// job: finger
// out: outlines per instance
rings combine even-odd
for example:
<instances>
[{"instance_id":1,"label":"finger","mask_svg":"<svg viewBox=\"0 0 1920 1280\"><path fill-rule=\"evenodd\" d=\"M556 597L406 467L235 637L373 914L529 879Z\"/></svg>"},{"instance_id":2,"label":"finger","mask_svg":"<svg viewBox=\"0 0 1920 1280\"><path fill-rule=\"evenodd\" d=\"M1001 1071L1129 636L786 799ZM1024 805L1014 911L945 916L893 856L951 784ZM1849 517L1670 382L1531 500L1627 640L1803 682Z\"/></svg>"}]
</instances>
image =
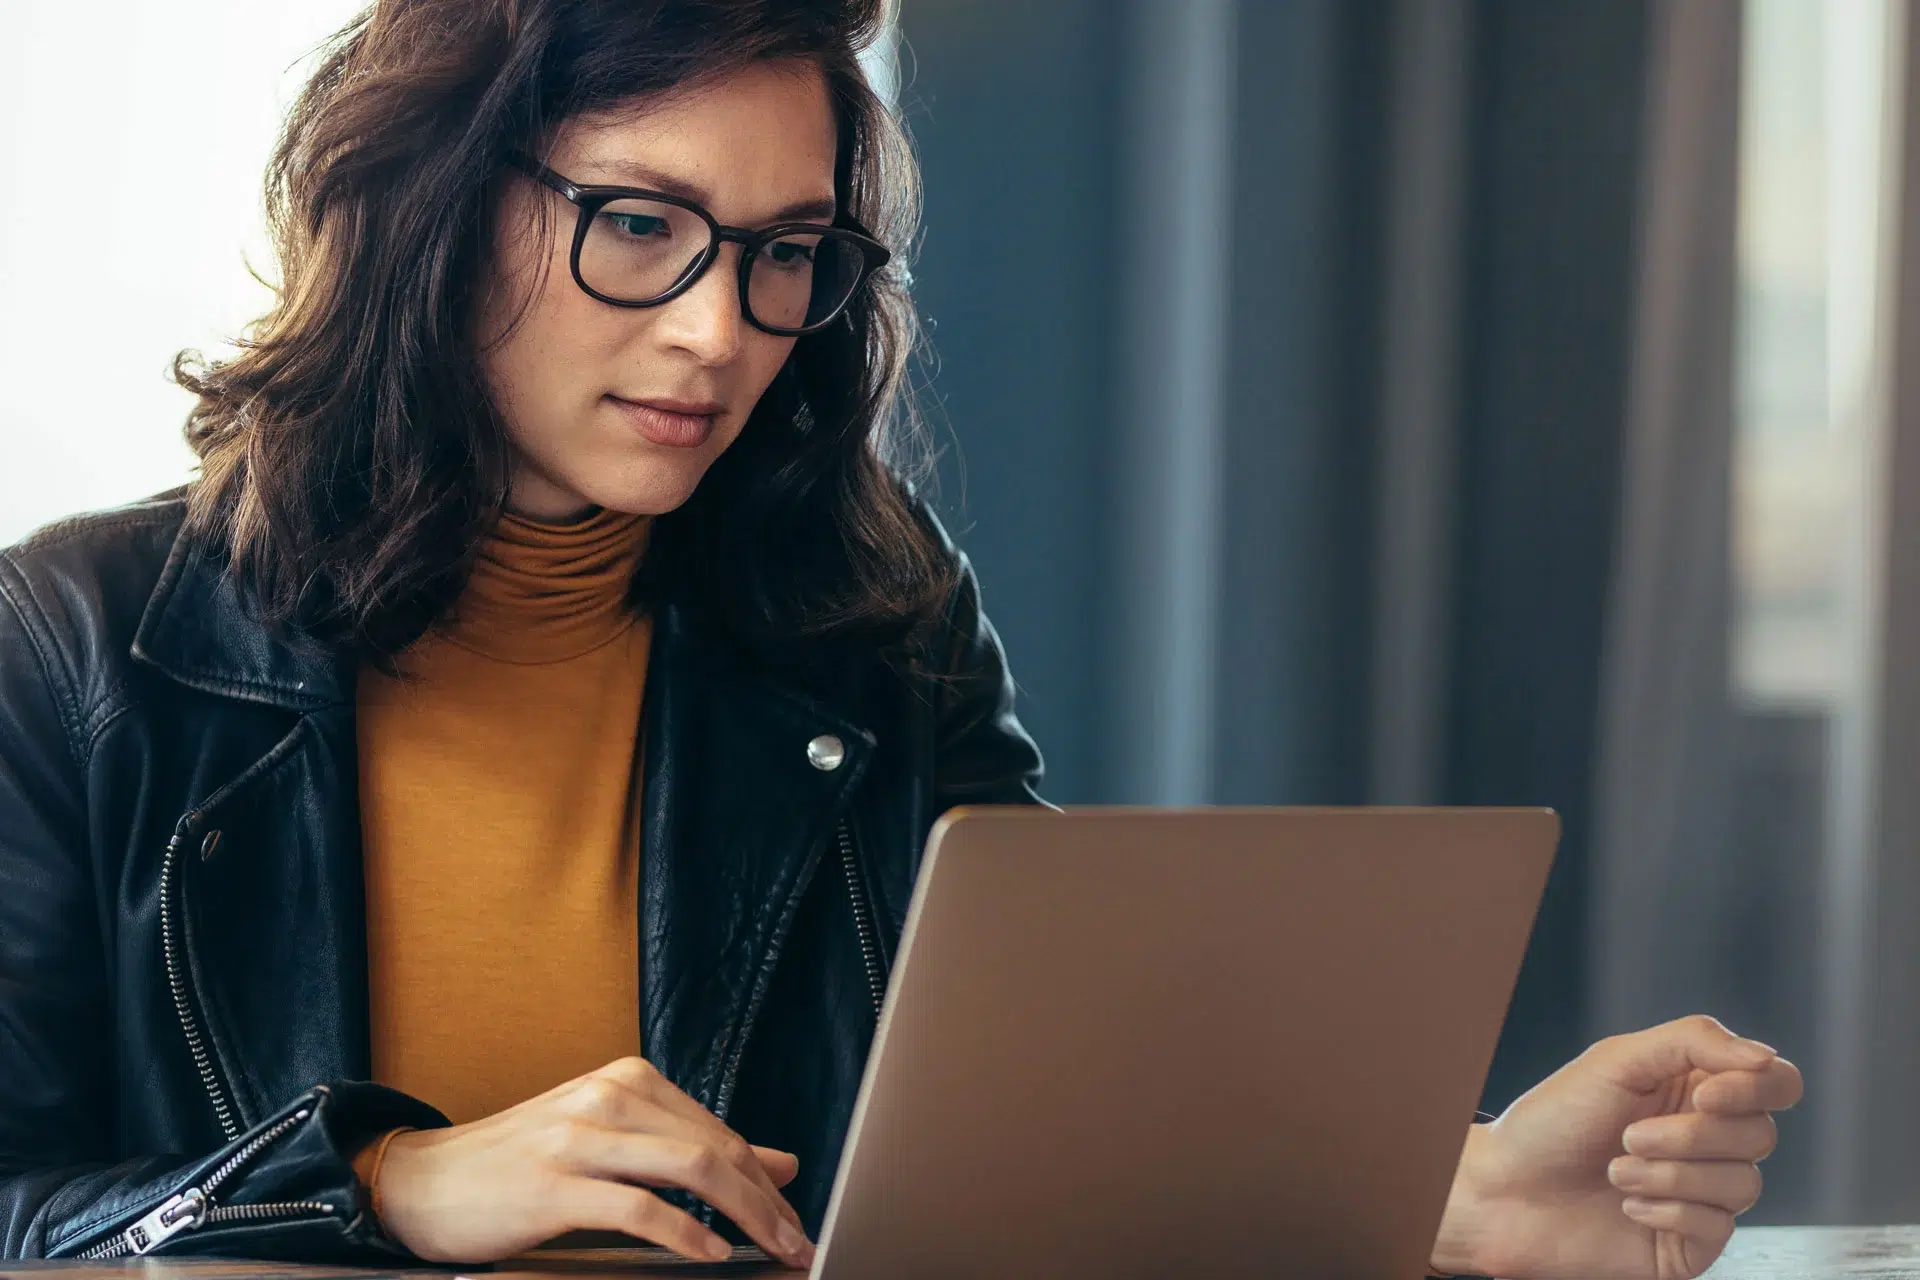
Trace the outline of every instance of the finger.
<instances>
[{"instance_id":1,"label":"finger","mask_svg":"<svg viewBox=\"0 0 1920 1280\"><path fill-rule=\"evenodd\" d=\"M1736 1036L1710 1016L1694 1015L1642 1031L1601 1040L1586 1052L1588 1059L1624 1086L1643 1093L1669 1086L1673 1078L1697 1069L1715 1073L1740 1070L1757 1071L1778 1057L1772 1047Z\"/></svg>"},{"instance_id":2,"label":"finger","mask_svg":"<svg viewBox=\"0 0 1920 1280\"><path fill-rule=\"evenodd\" d=\"M715 1146L655 1135L637 1135L611 1129L585 1130L577 1140L574 1156L577 1170L595 1177L678 1187L698 1195L728 1217L772 1255L796 1266L810 1266L813 1249L798 1225L789 1219L790 1208L778 1192L748 1177Z\"/></svg>"},{"instance_id":3,"label":"finger","mask_svg":"<svg viewBox=\"0 0 1920 1280\"><path fill-rule=\"evenodd\" d=\"M1662 1241L1661 1248L1674 1250L1677 1255L1659 1269L1662 1274L1696 1276L1707 1270L1725 1249L1734 1229L1734 1217L1723 1210L1689 1202L1628 1197L1622 1204L1622 1211L1636 1223L1655 1231L1672 1233L1676 1238L1671 1244Z\"/></svg>"},{"instance_id":4,"label":"finger","mask_svg":"<svg viewBox=\"0 0 1920 1280\"><path fill-rule=\"evenodd\" d=\"M784 1187L797 1176L799 1161L794 1154L776 1149L753 1145L750 1150L775 1187Z\"/></svg>"},{"instance_id":5,"label":"finger","mask_svg":"<svg viewBox=\"0 0 1920 1280\"><path fill-rule=\"evenodd\" d=\"M1643 1199L1672 1200L1690 1202L1724 1210L1736 1216L1750 1210L1760 1197L1764 1183L1759 1169L1751 1163L1736 1161L1687 1161L1651 1160L1625 1155L1611 1162L1608 1171L1610 1183L1621 1191Z\"/></svg>"},{"instance_id":6,"label":"finger","mask_svg":"<svg viewBox=\"0 0 1920 1280\"><path fill-rule=\"evenodd\" d=\"M568 1229L616 1231L665 1246L690 1258L713 1261L725 1260L732 1254L729 1243L688 1214L668 1204L644 1188L589 1178L568 1178L561 1185L559 1194Z\"/></svg>"},{"instance_id":7,"label":"finger","mask_svg":"<svg viewBox=\"0 0 1920 1280\"><path fill-rule=\"evenodd\" d=\"M798 1156L777 1149L750 1146L706 1108L645 1059L634 1057L615 1061L595 1074L608 1078L633 1094L643 1103L659 1107L682 1122L672 1130L688 1140L726 1141L739 1156L736 1162L750 1178L764 1172L770 1189L784 1185L797 1175ZM612 1118L618 1122L630 1119L644 1123L642 1111L623 1101ZM798 1224L797 1213L792 1220Z\"/></svg>"},{"instance_id":8,"label":"finger","mask_svg":"<svg viewBox=\"0 0 1920 1280\"><path fill-rule=\"evenodd\" d=\"M1733 1071L1710 1076L1696 1087L1692 1094L1692 1104L1696 1110L1723 1114L1788 1110L1800 1101L1804 1087L1801 1072L1785 1058L1778 1058L1758 1071Z\"/></svg>"},{"instance_id":9,"label":"finger","mask_svg":"<svg viewBox=\"0 0 1920 1280\"><path fill-rule=\"evenodd\" d=\"M797 1156L768 1149L770 1155L785 1156L793 1169L777 1183L755 1149L722 1123L704 1111L692 1117L665 1112L654 1113L644 1121L630 1126L634 1133L670 1137L693 1146L711 1150L761 1191L796 1234L805 1239L798 1213L780 1192L779 1185L791 1180L798 1167Z\"/></svg>"},{"instance_id":10,"label":"finger","mask_svg":"<svg viewBox=\"0 0 1920 1280\"><path fill-rule=\"evenodd\" d=\"M1633 1123L1623 1133L1623 1145L1628 1154L1650 1159L1687 1160L1728 1160L1759 1162L1772 1153L1777 1140L1777 1129L1771 1116L1764 1113L1731 1116L1691 1112L1652 1117Z\"/></svg>"},{"instance_id":11,"label":"finger","mask_svg":"<svg viewBox=\"0 0 1920 1280\"><path fill-rule=\"evenodd\" d=\"M805 1238L798 1215L777 1190L795 1175L790 1173L776 1181L752 1147L645 1059L632 1057L618 1060L582 1079L575 1109L592 1122L626 1129L639 1133L661 1133L697 1145L719 1146L743 1175L760 1184L798 1234ZM797 1174L797 1157L781 1152L791 1164Z\"/></svg>"}]
</instances>

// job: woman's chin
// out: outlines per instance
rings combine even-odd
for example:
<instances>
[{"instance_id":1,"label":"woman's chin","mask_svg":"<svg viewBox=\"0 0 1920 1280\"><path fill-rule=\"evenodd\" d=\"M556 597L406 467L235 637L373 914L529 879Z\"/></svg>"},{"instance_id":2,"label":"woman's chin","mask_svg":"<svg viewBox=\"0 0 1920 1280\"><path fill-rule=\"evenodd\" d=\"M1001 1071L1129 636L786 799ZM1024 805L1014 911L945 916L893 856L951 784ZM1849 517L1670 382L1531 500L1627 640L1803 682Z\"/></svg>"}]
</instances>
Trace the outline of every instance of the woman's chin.
<instances>
[{"instance_id":1,"label":"woman's chin","mask_svg":"<svg viewBox=\"0 0 1920 1280\"><path fill-rule=\"evenodd\" d=\"M680 507L691 497L712 461L707 456L634 457L629 449L618 458L594 460L575 467L534 467L522 455L511 482L508 506L515 514L539 521L563 523L596 508L643 516L664 515Z\"/></svg>"},{"instance_id":2,"label":"woman's chin","mask_svg":"<svg viewBox=\"0 0 1920 1280\"><path fill-rule=\"evenodd\" d=\"M703 459L698 466L688 465L693 459L679 465L649 465L644 473L622 476L603 473L582 484L580 490L592 506L640 516L658 516L667 514L684 505L691 497L707 468Z\"/></svg>"}]
</instances>

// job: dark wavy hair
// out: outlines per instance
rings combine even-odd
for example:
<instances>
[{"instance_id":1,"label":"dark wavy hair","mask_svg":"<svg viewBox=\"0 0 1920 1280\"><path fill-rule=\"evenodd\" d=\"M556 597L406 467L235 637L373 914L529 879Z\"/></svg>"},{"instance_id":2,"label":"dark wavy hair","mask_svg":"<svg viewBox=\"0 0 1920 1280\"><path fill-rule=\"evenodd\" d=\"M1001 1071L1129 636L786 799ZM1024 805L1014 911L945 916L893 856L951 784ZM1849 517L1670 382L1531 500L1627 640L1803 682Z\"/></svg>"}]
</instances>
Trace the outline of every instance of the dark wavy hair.
<instances>
[{"instance_id":1,"label":"dark wavy hair","mask_svg":"<svg viewBox=\"0 0 1920 1280\"><path fill-rule=\"evenodd\" d=\"M182 353L174 376L199 398L185 431L200 460L189 523L249 586L267 623L383 665L449 611L464 585L480 541L505 508L510 458L505 428L483 385L473 326L495 197L507 157L516 149L540 154L560 122L581 114L643 103L761 59L813 59L824 71L839 130L835 183L841 207L904 258L918 218L919 176L899 121L871 89L858 60L890 21L892 0L380 0L325 45L318 69L290 110L267 173L265 197L279 270L275 304L224 363ZM904 268L891 266L870 280L834 326L803 337L742 431L682 507L657 519L634 593L638 608L672 597L721 626L725 637L762 653L860 631L886 651L934 625L956 573L936 531L917 515L910 485L926 468L925 437L901 390L917 331Z\"/></svg>"}]
</instances>

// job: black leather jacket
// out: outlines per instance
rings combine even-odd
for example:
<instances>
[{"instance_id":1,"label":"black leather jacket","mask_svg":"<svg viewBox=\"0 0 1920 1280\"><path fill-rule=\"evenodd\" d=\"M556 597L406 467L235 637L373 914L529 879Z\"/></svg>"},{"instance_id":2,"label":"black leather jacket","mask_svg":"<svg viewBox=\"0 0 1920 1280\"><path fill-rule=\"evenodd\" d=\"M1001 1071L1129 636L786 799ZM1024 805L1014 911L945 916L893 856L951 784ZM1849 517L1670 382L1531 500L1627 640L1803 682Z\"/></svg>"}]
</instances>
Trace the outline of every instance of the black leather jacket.
<instances>
[{"instance_id":1,"label":"black leather jacket","mask_svg":"<svg viewBox=\"0 0 1920 1280\"><path fill-rule=\"evenodd\" d=\"M389 1127L447 1123L424 1103L365 1081L370 1074L352 668L277 640L254 620L239 589L179 533L185 508L178 495L56 525L0 556L0 1224L6 1257L164 1251L343 1261L404 1253L373 1221L348 1159L367 1138ZM801 1173L788 1192L810 1230L818 1230L925 837L936 816L957 803L1035 803L1040 757L1014 717L1012 685L969 569L952 602L938 670L912 682L858 651L802 690L704 643L682 610L660 609L645 700L642 1043L651 1062L750 1140L796 1152ZM808 742L827 733L846 744L838 768L810 764Z\"/></svg>"}]
</instances>

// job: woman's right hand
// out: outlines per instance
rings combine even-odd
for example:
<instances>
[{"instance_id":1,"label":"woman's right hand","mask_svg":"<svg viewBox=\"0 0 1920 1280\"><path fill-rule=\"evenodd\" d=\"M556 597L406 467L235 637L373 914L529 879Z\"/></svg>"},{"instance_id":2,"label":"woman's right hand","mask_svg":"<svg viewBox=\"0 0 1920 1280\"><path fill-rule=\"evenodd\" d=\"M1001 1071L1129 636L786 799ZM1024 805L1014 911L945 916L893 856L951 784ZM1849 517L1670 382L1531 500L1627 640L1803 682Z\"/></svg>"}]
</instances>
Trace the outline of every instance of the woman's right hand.
<instances>
[{"instance_id":1,"label":"woman's right hand","mask_svg":"<svg viewBox=\"0 0 1920 1280\"><path fill-rule=\"evenodd\" d=\"M400 1133L391 1140L377 1178L380 1217L384 1228L417 1256L437 1262L482 1263L510 1257L573 1230L611 1230L667 1246L694 1259L719 1260L731 1252L723 1238L645 1188L672 1187L692 1192L726 1215L773 1257L795 1267L809 1266L814 1252L793 1209L777 1189L794 1178L799 1164L793 1154L751 1146L641 1058L625 1058L486 1119L445 1129Z\"/></svg>"}]
</instances>

